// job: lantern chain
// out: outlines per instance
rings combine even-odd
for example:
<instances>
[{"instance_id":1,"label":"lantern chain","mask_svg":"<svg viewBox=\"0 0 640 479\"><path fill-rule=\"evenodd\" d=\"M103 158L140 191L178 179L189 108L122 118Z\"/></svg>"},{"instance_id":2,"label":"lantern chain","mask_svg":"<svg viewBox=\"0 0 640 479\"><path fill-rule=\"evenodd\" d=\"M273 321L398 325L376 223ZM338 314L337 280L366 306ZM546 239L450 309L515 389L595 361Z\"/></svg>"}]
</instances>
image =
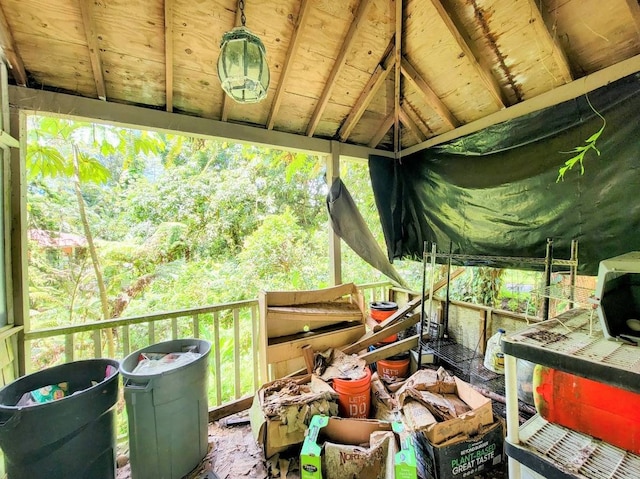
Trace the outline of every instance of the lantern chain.
<instances>
[{"instance_id":1,"label":"lantern chain","mask_svg":"<svg viewBox=\"0 0 640 479\"><path fill-rule=\"evenodd\" d=\"M244 28L246 21L246 17L244 11L244 0L239 0L239 2L238 2L241 15L241 23Z\"/></svg>"}]
</instances>

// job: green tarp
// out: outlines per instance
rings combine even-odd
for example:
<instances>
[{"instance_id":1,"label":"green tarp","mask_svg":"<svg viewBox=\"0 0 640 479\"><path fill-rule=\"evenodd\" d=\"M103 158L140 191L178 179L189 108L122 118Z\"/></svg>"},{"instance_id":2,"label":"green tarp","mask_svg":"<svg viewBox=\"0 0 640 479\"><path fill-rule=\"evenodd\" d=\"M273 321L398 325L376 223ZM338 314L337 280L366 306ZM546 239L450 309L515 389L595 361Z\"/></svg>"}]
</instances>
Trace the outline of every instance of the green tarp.
<instances>
[{"instance_id":1,"label":"green tarp","mask_svg":"<svg viewBox=\"0 0 640 479\"><path fill-rule=\"evenodd\" d=\"M636 73L578 98L483 130L459 139L403 158L399 161L373 156L369 160L371 179L390 259L421 258L424 242L436 242L439 252L450 252L471 255L488 255L544 258L547 237L554 240L554 257L569 259L571 239L579 240L579 273L595 275L601 260L640 248L640 76ZM601 154L592 149L585 154L583 176L578 165L566 173L564 181L556 182L559 168L576 153L565 153L586 144L586 140L600 129L604 122L593 110L605 117L606 127L594 144Z\"/></svg>"}]
</instances>

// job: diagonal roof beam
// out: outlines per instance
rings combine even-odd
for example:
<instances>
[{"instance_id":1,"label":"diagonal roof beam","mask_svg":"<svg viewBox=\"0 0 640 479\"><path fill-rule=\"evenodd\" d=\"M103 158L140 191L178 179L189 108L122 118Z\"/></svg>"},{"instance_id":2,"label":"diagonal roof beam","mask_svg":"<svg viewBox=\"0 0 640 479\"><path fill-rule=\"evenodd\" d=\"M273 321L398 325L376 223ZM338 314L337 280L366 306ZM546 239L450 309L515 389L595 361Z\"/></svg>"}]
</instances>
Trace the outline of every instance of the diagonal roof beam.
<instances>
[{"instance_id":1,"label":"diagonal roof beam","mask_svg":"<svg viewBox=\"0 0 640 479\"><path fill-rule=\"evenodd\" d=\"M459 123L448 108L440 99L413 67L406 58L403 57L401 63L402 72L405 77L423 97L424 100L449 127L453 129L459 125Z\"/></svg>"},{"instance_id":2,"label":"diagonal roof beam","mask_svg":"<svg viewBox=\"0 0 640 479\"><path fill-rule=\"evenodd\" d=\"M90 9L94 2L88 2L81 0L79 2L81 12L84 30L87 42L97 95L99 99L106 100L106 89L101 59L100 58L100 52L97 41L97 34L92 14Z\"/></svg>"},{"instance_id":3,"label":"diagonal roof beam","mask_svg":"<svg viewBox=\"0 0 640 479\"><path fill-rule=\"evenodd\" d=\"M391 55L394 45L393 37L385 52L381 61L376 67L373 73L351 111L340 128L338 134L340 141L344 142L350 135L377 92L388 76L394 63L394 56Z\"/></svg>"},{"instance_id":4,"label":"diagonal roof beam","mask_svg":"<svg viewBox=\"0 0 640 479\"><path fill-rule=\"evenodd\" d=\"M369 144L369 147L373 148L377 147L377 146L384 137L394 123L395 117L395 112L392 111L385 119L384 121L376 132Z\"/></svg>"},{"instance_id":5,"label":"diagonal roof beam","mask_svg":"<svg viewBox=\"0 0 640 479\"><path fill-rule=\"evenodd\" d=\"M419 142L426 141L426 137L413 120L408 114L407 110L405 109L404 105L401 105L399 114L399 118L402 124L411 131L418 141Z\"/></svg>"},{"instance_id":6,"label":"diagonal roof beam","mask_svg":"<svg viewBox=\"0 0 640 479\"><path fill-rule=\"evenodd\" d=\"M352 43L364 22L368 7L372 3L371 0L361 0L352 23L329 76L325 83L325 88L317 104L307 128L306 135L313 136L322 115L330 98L334 86L337 78L346 61L347 55L351 49Z\"/></svg>"},{"instance_id":7,"label":"diagonal roof beam","mask_svg":"<svg viewBox=\"0 0 640 479\"><path fill-rule=\"evenodd\" d=\"M165 59L166 109L169 113L173 111L173 85L174 81L173 70L173 5L174 0L164 0L164 18L165 40Z\"/></svg>"},{"instance_id":8,"label":"diagonal roof beam","mask_svg":"<svg viewBox=\"0 0 640 479\"><path fill-rule=\"evenodd\" d=\"M27 86L27 76L22 59L17 49L10 29L1 6L0 7L0 47L6 57L16 83L21 86Z\"/></svg>"},{"instance_id":9,"label":"diagonal roof beam","mask_svg":"<svg viewBox=\"0 0 640 479\"><path fill-rule=\"evenodd\" d=\"M459 47L472 65L476 71L488 92L490 93L495 103L500 109L505 108L505 103L503 99L503 94L497 81L488 69L482 67L474 55L471 49L464 39L446 10L440 0L431 0L431 2L451 34L457 42Z\"/></svg>"},{"instance_id":10,"label":"diagonal roof beam","mask_svg":"<svg viewBox=\"0 0 640 479\"><path fill-rule=\"evenodd\" d=\"M296 56L301 37L300 33L304 28L309 17L308 13L312 2L309 0L302 0L299 12L285 61L280 78L279 82L267 121L266 128L269 130L273 129L276 117L278 113L287 81L291 70L290 66L292 59Z\"/></svg>"},{"instance_id":11,"label":"diagonal roof beam","mask_svg":"<svg viewBox=\"0 0 640 479\"><path fill-rule=\"evenodd\" d=\"M536 0L529 0L531 16L529 21L539 33L534 37L539 38L546 38L552 48L551 56L558 67L564 83L570 83L573 79L569 63L564 51L556 37L547 28L537 3Z\"/></svg>"},{"instance_id":12,"label":"diagonal roof beam","mask_svg":"<svg viewBox=\"0 0 640 479\"><path fill-rule=\"evenodd\" d=\"M632 19L634 20L636 31L638 34L638 40L640 40L640 6L636 0L626 0Z\"/></svg>"},{"instance_id":13,"label":"diagonal roof beam","mask_svg":"<svg viewBox=\"0 0 640 479\"><path fill-rule=\"evenodd\" d=\"M394 59L394 129L393 150L396 155L401 151L400 125L400 106L401 84L401 69L402 47L403 8L403 4L402 0L395 0L396 4L395 15L395 32Z\"/></svg>"},{"instance_id":14,"label":"diagonal roof beam","mask_svg":"<svg viewBox=\"0 0 640 479\"><path fill-rule=\"evenodd\" d=\"M420 115L412 106L410 102L404 102L403 107L407 113L409 113L412 118L414 118L414 122L420 127L420 130L424 132L426 129L427 133L426 136L431 136L435 134L434 132Z\"/></svg>"}]
</instances>

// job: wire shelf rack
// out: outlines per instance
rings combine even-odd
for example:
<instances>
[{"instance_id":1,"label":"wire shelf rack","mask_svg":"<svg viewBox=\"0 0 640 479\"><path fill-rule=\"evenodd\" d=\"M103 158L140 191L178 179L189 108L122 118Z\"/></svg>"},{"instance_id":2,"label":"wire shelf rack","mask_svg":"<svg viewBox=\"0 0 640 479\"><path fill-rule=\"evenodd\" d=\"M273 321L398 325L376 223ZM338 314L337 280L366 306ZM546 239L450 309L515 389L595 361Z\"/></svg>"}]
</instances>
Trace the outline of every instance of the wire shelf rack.
<instances>
[{"instance_id":1,"label":"wire shelf rack","mask_svg":"<svg viewBox=\"0 0 640 479\"><path fill-rule=\"evenodd\" d=\"M589 335L593 335L593 320L595 316L595 310L597 303L594 293L594 289L569 285L561 283L558 283L531 291L529 302L533 302L537 304L547 298L554 303L554 308L558 314L571 309L583 309L589 311ZM543 321L539 317L528 315L529 305L527 303L526 316L527 323ZM551 321L559 321L568 331L572 330L559 319L556 317L548 319Z\"/></svg>"}]
</instances>

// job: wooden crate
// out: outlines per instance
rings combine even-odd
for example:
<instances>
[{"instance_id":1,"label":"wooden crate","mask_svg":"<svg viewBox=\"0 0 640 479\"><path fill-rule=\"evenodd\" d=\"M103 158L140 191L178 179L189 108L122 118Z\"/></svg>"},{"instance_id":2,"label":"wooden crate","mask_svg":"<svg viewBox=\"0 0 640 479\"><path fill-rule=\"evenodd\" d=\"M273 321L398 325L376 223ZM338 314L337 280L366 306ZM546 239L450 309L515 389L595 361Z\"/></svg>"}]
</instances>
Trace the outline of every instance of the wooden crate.
<instances>
[{"instance_id":1,"label":"wooden crate","mask_svg":"<svg viewBox=\"0 0 640 479\"><path fill-rule=\"evenodd\" d=\"M341 347L355 342L365 334L365 317L364 300L354 284L349 283L329 288L307 291L282 291L262 292L259 297L260 323L260 360L262 381L272 381L305 367L302 349L307 344L316 351L322 351L332 347Z\"/></svg>"}]
</instances>

